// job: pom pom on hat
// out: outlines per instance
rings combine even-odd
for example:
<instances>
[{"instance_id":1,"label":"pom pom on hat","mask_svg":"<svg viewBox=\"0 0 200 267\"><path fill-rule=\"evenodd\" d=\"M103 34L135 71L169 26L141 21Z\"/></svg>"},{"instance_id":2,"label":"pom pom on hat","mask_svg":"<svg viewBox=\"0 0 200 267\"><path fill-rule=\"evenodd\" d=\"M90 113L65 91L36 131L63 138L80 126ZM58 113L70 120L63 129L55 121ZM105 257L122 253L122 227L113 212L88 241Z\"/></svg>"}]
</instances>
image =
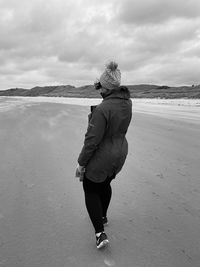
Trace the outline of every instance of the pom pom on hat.
<instances>
[{"instance_id":1,"label":"pom pom on hat","mask_svg":"<svg viewBox=\"0 0 200 267\"><path fill-rule=\"evenodd\" d=\"M102 75L101 75L99 80L102 86L103 87L107 89L111 90L115 89L119 87L121 82L121 73L119 69L118 68L118 64L116 62L112 61L106 65L106 68Z\"/></svg>"},{"instance_id":2,"label":"pom pom on hat","mask_svg":"<svg viewBox=\"0 0 200 267\"><path fill-rule=\"evenodd\" d=\"M118 66L118 64L116 62L112 61L106 65L107 69L112 71L116 71Z\"/></svg>"}]
</instances>

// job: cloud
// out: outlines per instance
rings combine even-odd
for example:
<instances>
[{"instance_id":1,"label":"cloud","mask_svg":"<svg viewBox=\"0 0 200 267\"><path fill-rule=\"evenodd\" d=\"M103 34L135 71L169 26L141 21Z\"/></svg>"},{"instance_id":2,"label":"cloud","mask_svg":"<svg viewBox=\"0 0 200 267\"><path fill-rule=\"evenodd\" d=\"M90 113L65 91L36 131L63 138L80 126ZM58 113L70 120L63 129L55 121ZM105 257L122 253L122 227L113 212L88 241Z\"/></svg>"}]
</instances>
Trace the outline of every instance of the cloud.
<instances>
[{"instance_id":1,"label":"cloud","mask_svg":"<svg viewBox=\"0 0 200 267\"><path fill-rule=\"evenodd\" d=\"M199 84L199 77L198 72L194 71L195 69L199 69L200 67L200 60L183 59L179 58L175 58L174 60L169 63L165 63L165 68L160 68L157 70L157 74L160 80L166 84L173 85L173 84L186 85ZM172 81L174 82L169 84L168 80L174 80Z\"/></svg>"},{"instance_id":2,"label":"cloud","mask_svg":"<svg viewBox=\"0 0 200 267\"><path fill-rule=\"evenodd\" d=\"M0 0L0 85L2 90L11 87L21 87L30 88L37 85L56 84L65 84L80 85L92 83L101 73L104 69L105 63L112 59L117 61L122 72L122 83L136 83L151 82L160 83L165 82L177 84L182 78L186 83L186 77L189 82L198 76L190 72L190 67L198 65L199 53L200 33L199 29L200 19L198 12L200 5L200 1L190 0L183 4L180 0L157 1L153 0L140 1L94 0L48 0L37 0L31 1L23 0L19 2L15 0ZM170 68L174 68L173 71L178 75L167 75L172 72ZM186 61L189 67L184 66ZM185 74L188 67L188 74Z\"/></svg>"},{"instance_id":3,"label":"cloud","mask_svg":"<svg viewBox=\"0 0 200 267\"><path fill-rule=\"evenodd\" d=\"M200 2L196 0L185 1L179 0L149 0L145 1L137 0L124 0L121 4L118 9L118 16L122 22L130 24L153 24L162 23L168 20L173 19L177 17L186 18L190 18L199 17Z\"/></svg>"}]
</instances>

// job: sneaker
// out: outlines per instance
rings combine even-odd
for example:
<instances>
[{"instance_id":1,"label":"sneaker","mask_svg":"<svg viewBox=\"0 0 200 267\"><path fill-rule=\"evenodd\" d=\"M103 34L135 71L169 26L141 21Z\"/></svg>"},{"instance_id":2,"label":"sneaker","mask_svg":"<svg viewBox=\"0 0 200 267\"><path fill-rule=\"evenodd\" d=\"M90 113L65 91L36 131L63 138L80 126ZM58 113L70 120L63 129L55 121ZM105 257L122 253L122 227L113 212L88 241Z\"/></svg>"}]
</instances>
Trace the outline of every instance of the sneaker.
<instances>
[{"instance_id":1,"label":"sneaker","mask_svg":"<svg viewBox=\"0 0 200 267\"><path fill-rule=\"evenodd\" d=\"M103 232L102 232L98 238L96 235L96 243L97 249L99 249L105 247L109 242L109 241L106 234Z\"/></svg>"},{"instance_id":2,"label":"sneaker","mask_svg":"<svg viewBox=\"0 0 200 267\"><path fill-rule=\"evenodd\" d=\"M108 221L107 217L102 217L102 219L104 226L107 226L108 225Z\"/></svg>"}]
</instances>

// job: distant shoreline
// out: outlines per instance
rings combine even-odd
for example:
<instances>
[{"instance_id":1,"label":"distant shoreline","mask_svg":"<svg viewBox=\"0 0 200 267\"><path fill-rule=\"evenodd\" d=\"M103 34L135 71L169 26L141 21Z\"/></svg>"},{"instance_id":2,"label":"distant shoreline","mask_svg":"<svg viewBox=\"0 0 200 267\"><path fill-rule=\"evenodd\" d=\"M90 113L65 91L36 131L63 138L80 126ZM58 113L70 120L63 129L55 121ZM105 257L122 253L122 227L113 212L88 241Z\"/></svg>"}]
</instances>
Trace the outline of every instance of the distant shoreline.
<instances>
[{"instance_id":1,"label":"distant shoreline","mask_svg":"<svg viewBox=\"0 0 200 267\"><path fill-rule=\"evenodd\" d=\"M43 103L44 102L51 103L70 104L81 105L86 106L100 103L102 100L102 98L98 98L74 97L55 97L39 96L35 97L11 96L0 96L0 100L3 99L17 100L20 102L39 102ZM191 99L181 98L171 99L151 98L131 98L133 102L133 103L137 104L160 104L171 105L192 106L199 106L200 108L200 98L198 99Z\"/></svg>"}]
</instances>

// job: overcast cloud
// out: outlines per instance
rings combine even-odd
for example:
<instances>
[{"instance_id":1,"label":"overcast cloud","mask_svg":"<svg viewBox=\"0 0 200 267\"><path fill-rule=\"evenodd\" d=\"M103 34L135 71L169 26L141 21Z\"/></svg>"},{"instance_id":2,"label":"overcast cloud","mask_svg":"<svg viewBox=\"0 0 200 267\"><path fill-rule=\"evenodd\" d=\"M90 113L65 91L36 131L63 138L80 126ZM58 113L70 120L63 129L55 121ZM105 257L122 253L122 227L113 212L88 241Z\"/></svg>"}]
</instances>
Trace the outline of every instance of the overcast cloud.
<instances>
[{"instance_id":1,"label":"overcast cloud","mask_svg":"<svg viewBox=\"0 0 200 267\"><path fill-rule=\"evenodd\" d=\"M139 84L144 83L166 85L183 85L200 84L200 0L109 0L0 0L0 89L15 87L31 88L38 85L42 86L47 85L69 84L77 86L91 84L102 73L106 62L113 59L118 62L122 75L122 84Z\"/></svg>"}]
</instances>

